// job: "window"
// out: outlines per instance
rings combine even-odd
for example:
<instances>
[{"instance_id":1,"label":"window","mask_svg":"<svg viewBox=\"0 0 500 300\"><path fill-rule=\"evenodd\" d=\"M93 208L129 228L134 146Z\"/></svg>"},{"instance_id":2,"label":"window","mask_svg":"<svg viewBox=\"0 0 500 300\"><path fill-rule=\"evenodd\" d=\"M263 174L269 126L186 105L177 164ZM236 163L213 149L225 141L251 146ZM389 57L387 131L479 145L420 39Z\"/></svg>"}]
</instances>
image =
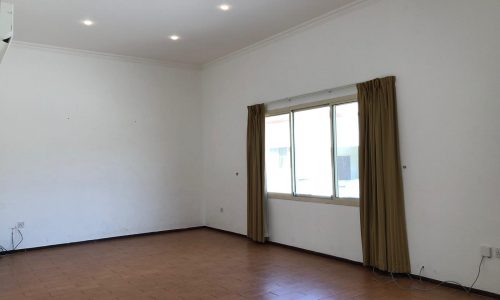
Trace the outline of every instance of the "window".
<instances>
[{"instance_id":1,"label":"window","mask_svg":"<svg viewBox=\"0 0 500 300\"><path fill-rule=\"evenodd\" d=\"M331 196L333 191L332 184L331 144L330 119L330 107L322 107L318 108L299 111L293 113L295 174L295 190L296 194L304 195Z\"/></svg>"},{"instance_id":2,"label":"window","mask_svg":"<svg viewBox=\"0 0 500 300\"><path fill-rule=\"evenodd\" d=\"M276 193L291 193L291 174L290 143L290 133L289 114L267 117L266 118L265 123L266 133L265 131L266 162L266 171L267 189Z\"/></svg>"},{"instance_id":3,"label":"window","mask_svg":"<svg viewBox=\"0 0 500 300\"><path fill-rule=\"evenodd\" d=\"M358 111L358 106L355 98L349 97L350 102L333 100L330 102L322 103L307 107L294 107L270 116L266 117L266 170L267 190L271 193L287 194L293 197L306 197L340 199L354 199L359 198L358 150L359 146Z\"/></svg>"},{"instance_id":4,"label":"window","mask_svg":"<svg viewBox=\"0 0 500 300\"><path fill-rule=\"evenodd\" d=\"M359 140L358 117L358 106L356 102L334 106L335 116L334 120L335 136L336 139L335 144L336 190L336 196L339 198L359 198L359 185L358 156Z\"/></svg>"}]
</instances>

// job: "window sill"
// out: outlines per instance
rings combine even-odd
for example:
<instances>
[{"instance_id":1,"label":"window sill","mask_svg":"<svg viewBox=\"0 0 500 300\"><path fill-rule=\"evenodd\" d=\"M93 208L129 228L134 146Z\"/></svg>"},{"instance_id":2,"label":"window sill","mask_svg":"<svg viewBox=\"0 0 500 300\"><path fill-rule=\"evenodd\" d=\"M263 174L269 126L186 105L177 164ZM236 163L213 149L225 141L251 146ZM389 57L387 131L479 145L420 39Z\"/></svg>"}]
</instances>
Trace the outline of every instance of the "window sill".
<instances>
[{"instance_id":1,"label":"window sill","mask_svg":"<svg viewBox=\"0 0 500 300\"><path fill-rule=\"evenodd\" d=\"M271 199L289 200L294 201L314 203L328 204L348 206L359 207L359 199L351 198L332 198L309 196L294 196L290 194L276 193L268 193L268 198Z\"/></svg>"}]
</instances>

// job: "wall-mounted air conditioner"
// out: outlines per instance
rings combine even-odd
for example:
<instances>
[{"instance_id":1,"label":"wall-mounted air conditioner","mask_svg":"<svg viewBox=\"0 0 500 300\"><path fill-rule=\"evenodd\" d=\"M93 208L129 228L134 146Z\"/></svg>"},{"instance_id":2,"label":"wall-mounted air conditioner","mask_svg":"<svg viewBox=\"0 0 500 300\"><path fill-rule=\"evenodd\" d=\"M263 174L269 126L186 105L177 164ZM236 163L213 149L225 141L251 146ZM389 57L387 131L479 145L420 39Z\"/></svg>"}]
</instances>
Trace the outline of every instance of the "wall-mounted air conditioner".
<instances>
[{"instance_id":1,"label":"wall-mounted air conditioner","mask_svg":"<svg viewBox=\"0 0 500 300\"><path fill-rule=\"evenodd\" d=\"M0 62L1 62L9 46L12 41L13 35L13 4L11 3L4 2L0 0Z\"/></svg>"}]
</instances>

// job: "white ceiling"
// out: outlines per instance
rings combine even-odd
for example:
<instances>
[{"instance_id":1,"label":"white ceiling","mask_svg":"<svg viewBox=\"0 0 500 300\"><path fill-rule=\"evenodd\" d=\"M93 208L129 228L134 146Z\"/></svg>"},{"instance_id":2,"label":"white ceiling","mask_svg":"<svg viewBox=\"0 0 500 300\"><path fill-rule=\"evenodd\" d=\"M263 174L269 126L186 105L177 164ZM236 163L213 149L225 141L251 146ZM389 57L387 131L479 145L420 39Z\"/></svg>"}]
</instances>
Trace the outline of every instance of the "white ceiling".
<instances>
[{"instance_id":1,"label":"white ceiling","mask_svg":"<svg viewBox=\"0 0 500 300\"><path fill-rule=\"evenodd\" d=\"M250 45L350 3L355 0L15 0L15 40L49 45L167 61L194 64L203 64ZM223 3L231 4L232 9L226 13L216 8ZM95 22L95 26L87 27L82 25L81 21L88 18ZM182 37L179 41L172 41L168 38L173 33Z\"/></svg>"}]
</instances>

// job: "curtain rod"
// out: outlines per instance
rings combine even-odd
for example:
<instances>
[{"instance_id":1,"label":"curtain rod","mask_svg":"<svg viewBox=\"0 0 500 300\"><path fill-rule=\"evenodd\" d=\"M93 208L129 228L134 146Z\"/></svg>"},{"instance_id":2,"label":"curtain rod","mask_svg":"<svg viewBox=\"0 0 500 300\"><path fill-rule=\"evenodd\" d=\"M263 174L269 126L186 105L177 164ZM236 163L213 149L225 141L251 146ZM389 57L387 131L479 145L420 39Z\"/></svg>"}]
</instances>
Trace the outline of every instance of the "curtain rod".
<instances>
[{"instance_id":1,"label":"curtain rod","mask_svg":"<svg viewBox=\"0 0 500 300\"><path fill-rule=\"evenodd\" d=\"M311 92L303 94L290 97L281 98L281 99L265 102L263 103L267 105L281 102L285 101L289 101L300 98L305 97L317 95L325 93L331 93L337 90L345 89L350 88L356 88L356 84L348 84L346 85L340 86L332 88L320 90L320 91Z\"/></svg>"}]
</instances>

